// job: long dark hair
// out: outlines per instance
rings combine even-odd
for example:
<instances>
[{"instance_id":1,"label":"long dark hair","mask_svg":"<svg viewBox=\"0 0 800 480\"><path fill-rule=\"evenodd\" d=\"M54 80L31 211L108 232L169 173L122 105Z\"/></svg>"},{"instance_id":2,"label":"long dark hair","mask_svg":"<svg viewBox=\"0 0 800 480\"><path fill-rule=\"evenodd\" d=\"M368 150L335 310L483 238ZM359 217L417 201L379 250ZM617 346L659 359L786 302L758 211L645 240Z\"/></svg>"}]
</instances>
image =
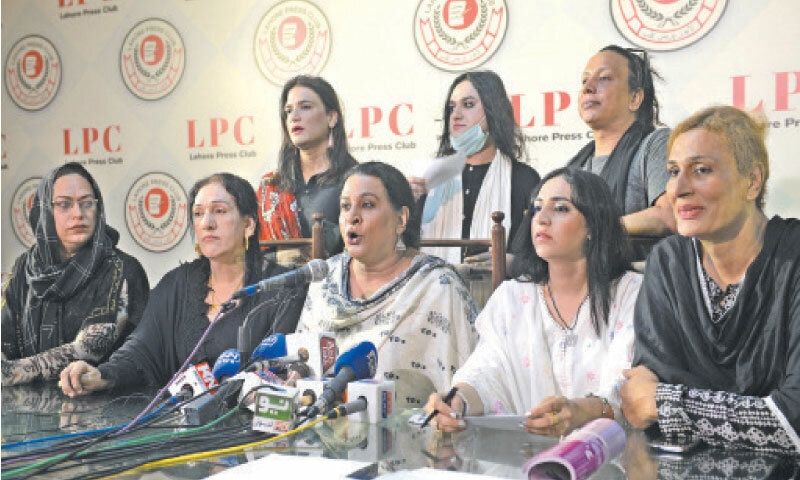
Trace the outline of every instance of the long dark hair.
<instances>
[{"instance_id":1,"label":"long dark hair","mask_svg":"<svg viewBox=\"0 0 800 480\"><path fill-rule=\"evenodd\" d=\"M561 176L571 187L571 202L584 217L589 235L583 246L584 254L587 260L587 279L591 310L592 323L597 334L601 332L601 324L607 325L611 301L611 284L631 268L631 247L621 220L621 212L613 197L607 184L601 177L592 173L577 169L565 167L554 170L545 176L531 195L531 206L527 210L513 242L513 250L515 254L511 269L511 275L519 281L543 284L549 280L549 266L547 261L538 256L532 242L533 204L544 184L551 179Z\"/></svg>"},{"instance_id":2,"label":"long dark hair","mask_svg":"<svg viewBox=\"0 0 800 480\"><path fill-rule=\"evenodd\" d=\"M193 228L194 220L192 213L198 191L207 184L218 183L232 196L239 212L244 217L251 217L255 224L254 233L248 237L248 245L245 254L245 264L249 266L256 264L260 265L261 254L259 245L260 231L261 226L259 220L258 212L259 206L255 192L251 184L237 175L222 172L213 174L197 181L189 191L189 223Z\"/></svg>"},{"instance_id":3,"label":"long dark hair","mask_svg":"<svg viewBox=\"0 0 800 480\"><path fill-rule=\"evenodd\" d=\"M405 176L395 167L379 161L371 161L357 165L348 171L344 180L345 181L354 175L362 175L369 176L379 179L386 190L393 209L399 213L404 205L410 210L405 230L402 234L403 241L408 248L418 249L420 244L421 228L420 215L414 215L415 202L411 188Z\"/></svg>"},{"instance_id":4,"label":"long dark hair","mask_svg":"<svg viewBox=\"0 0 800 480\"><path fill-rule=\"evenodd\" d=\"M629 91L633 93L639 90L643 91L643 100L636 114L636 121L646 126L658 126L662 124L659 118L659 103L655 94L654 77L663 80L659 73L650 65L649 56L646 50L625 48L615 45L608 45L599 52L610 51L627 58L629 71L628 82Z\"/></svg>"},{"instance_id":5,"label":"long dark hair","mask_svg":"<svg viewBox=\"0 0 800 480\"><path fill-rule=\"evenodd\" d=\"M301 75L288 80L283 87L280 99L279 108L282 130L282 141L279 154L278 167L276 174L270 182L280 189L293 191L297 188L296 181L301 171L299 149L292 143L287 127L287 115L284 109L290 90L297 86L309 88L319 96L327 113L336 112L338 119L332 130L333 138L333 146L328 148L327 153L331 165L330 169L320 175L318 180L319 184L338 184L343 174L357 162L349 152L343 112L337 95L331 84L321 77Z\"/></svg>"},{"instance_id":6,"label":"long dark hair","mask_svg":"<svg viewBox=\"0 0 800 480\"><path fill-rule=\"evenodd\" d=\"M445 100L443 112L443 129L438 149L437 156L451 155L455 152L450 141L450 134L449 119L452 112L450 105L450 99L456 86L466 80L470 82L476 90L480 98L486 117L488 131L497 149L511 160L523 160L527 158L527 152L525 148L525 138L514 116L514 111L501 78L493 71L484 70L462 73L454 79L450 86Z\"/></svg>"}]
</instances>

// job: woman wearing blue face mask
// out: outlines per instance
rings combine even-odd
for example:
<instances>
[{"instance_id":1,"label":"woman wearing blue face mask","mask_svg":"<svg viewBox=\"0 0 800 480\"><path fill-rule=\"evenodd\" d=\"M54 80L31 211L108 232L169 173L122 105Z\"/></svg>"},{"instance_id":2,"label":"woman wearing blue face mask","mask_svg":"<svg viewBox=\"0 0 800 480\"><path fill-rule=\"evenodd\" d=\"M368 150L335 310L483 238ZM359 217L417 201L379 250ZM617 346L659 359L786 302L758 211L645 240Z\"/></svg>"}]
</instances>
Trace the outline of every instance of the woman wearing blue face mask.
<instances>
[{"instance_id":1,"label":"woman wearing blue face mask","mask_svg":"<svg viewBox=\"0 0 800 480\"><path fill-rule=\"evenodd\" d=\"M540 180L539 173L519 160L527 156L523 136L516 122L511 104L502 81L496 73L489 71L475 71L459 75L450 86L444 109L443 128L437 156L445 156L459 152L467 158L461 174L430 191L419 201L424 202L422 217L422 238L490 238L492 222L490 216L493 211L505 212L504 224L508 239L513 238L519 227L530 193ZM466 256L475 255L481 251L453 248L432 248L425 250L454 264L461 263ZM411 182L416 193L425 193L424 180L412 177Z\"/></svg>"}]
</instances>

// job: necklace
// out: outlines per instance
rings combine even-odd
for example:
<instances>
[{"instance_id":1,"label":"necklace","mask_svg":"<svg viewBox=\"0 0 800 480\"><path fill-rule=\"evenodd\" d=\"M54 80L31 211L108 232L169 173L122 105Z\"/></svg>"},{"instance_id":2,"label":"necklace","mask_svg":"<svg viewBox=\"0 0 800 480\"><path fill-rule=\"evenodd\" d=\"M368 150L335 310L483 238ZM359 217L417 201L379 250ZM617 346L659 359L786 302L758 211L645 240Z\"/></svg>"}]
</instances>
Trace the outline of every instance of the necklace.
<instances>
[{"instance_id":1,"label":"necklace","mask_svg":"<svg viewBox=\"0 0 800 480\"><path fill-rule=\"evenodd\" d=\"M217 303L215 295L215 290L213 287L213 271L209 275L208 284L210 295L210 299L209 314L213 315L217 313L220 309L222 305L221 303ZM244 274L242 275L233 291L237 291L243 286Z\"/></svg>"},{"instance_id":2,"label":"necklace","mask_svg":"<svg viewBox=\"0 0 800 480\"><path fill-rule=\"evenodd\" d=\"M577 344L578 336L574 331L577 324L578 317L582 307L588 295L582 300L576 312L571 325L570 325L563 319L553 295L551 286L548 281L547 288L549 297L555 311L557 318L557 322L561 328L563 333L563 337L560 343L562 353L565 352L567 347L573 347Z\"/></svg>"}]
</instances>

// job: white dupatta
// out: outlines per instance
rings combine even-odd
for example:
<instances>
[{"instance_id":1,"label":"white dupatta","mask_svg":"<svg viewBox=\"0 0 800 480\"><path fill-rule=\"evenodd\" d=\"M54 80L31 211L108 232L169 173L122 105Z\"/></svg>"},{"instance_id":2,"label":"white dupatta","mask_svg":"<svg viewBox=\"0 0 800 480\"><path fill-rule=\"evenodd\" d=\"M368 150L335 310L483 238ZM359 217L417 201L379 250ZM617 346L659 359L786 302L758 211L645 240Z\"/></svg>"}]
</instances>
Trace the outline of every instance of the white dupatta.
<instances>
[{"instance_id":1,"label":"white dupatta","mask_svg":"<svg viewBox=\"0 0 800 480\"><path fill-rule=\"evenodd\" d=\"M511 224L511 185L512 161L498 150L484 178L475 204L470 231L470 239L487 239L491 237L491 212L500 211L506 213L502 224L509 232ZM462 176L458 175L445 183L429 192L424 208L422 220L422 239L437 238L457 239L461 237L463 210ZM461 263L461 249L454 247L424 247L423 252L442 258L452 265Z\"/></svg>"}]
</instances>

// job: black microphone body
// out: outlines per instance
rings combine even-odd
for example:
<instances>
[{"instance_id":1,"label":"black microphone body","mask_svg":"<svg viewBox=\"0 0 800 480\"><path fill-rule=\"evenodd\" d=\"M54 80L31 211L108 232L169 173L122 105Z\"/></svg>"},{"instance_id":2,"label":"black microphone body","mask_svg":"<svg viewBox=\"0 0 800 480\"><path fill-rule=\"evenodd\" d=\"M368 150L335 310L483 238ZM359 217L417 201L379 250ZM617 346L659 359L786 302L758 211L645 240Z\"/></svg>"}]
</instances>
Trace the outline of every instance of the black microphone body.
<instances>
[{"instance_id":1,"label":"black microphone body","mask_svg":"<svg viewBox=\"0 0 800 480\"><path fill-rule=\"evenodd\" d=\"M309 351L305 348L301 347L296 355L288 355L281 357L264 359L252 361L245 369L245 371L250 372L265 370L276 369L284 371L288 370L291 365L297 363L304 363L308 361L309 357Z\"/></svg>"},{"instance_id":2,"label":"black microphone body","mask_svg":"<svg viewBox=\"0 0 800 480\"><path fill-rule=\"evenodd\" d=\"M348 384L356 379L356 374L353 368L347 366L343 366L337 375L330 380L324 387L323 391L315 403L309 409L307 413L308 417L313 418L321 412L326 412L329 408L346 389Z\"/></svg>"},{"instance_id":3,"label":"black microphone body","mask_svg":"<svg viewBox=\"0 0 800 480\"><path fill-rule=\"evenodd\" d=\"M327 262L321 259L313 259L304 266L291 271L262 280L258 283L247 286L234 293L231 299L238 299L264 291L276 291L288 287L296 287L305 285L311 282L323 280L328 273L329 268Z\"/></svg>"},{"instance_id":4,"label":"black microphone body","mask_svg":"<svg viewBox=\"0 0 800 480\"><path fill-rule=\"evenodd\" d=\"M368 402L365 397L360 397L353 401L341 404L334 408L328 415L329 420L350 415L351 414L361 412L367 410Z\"/></svg>"}]
</instances>

